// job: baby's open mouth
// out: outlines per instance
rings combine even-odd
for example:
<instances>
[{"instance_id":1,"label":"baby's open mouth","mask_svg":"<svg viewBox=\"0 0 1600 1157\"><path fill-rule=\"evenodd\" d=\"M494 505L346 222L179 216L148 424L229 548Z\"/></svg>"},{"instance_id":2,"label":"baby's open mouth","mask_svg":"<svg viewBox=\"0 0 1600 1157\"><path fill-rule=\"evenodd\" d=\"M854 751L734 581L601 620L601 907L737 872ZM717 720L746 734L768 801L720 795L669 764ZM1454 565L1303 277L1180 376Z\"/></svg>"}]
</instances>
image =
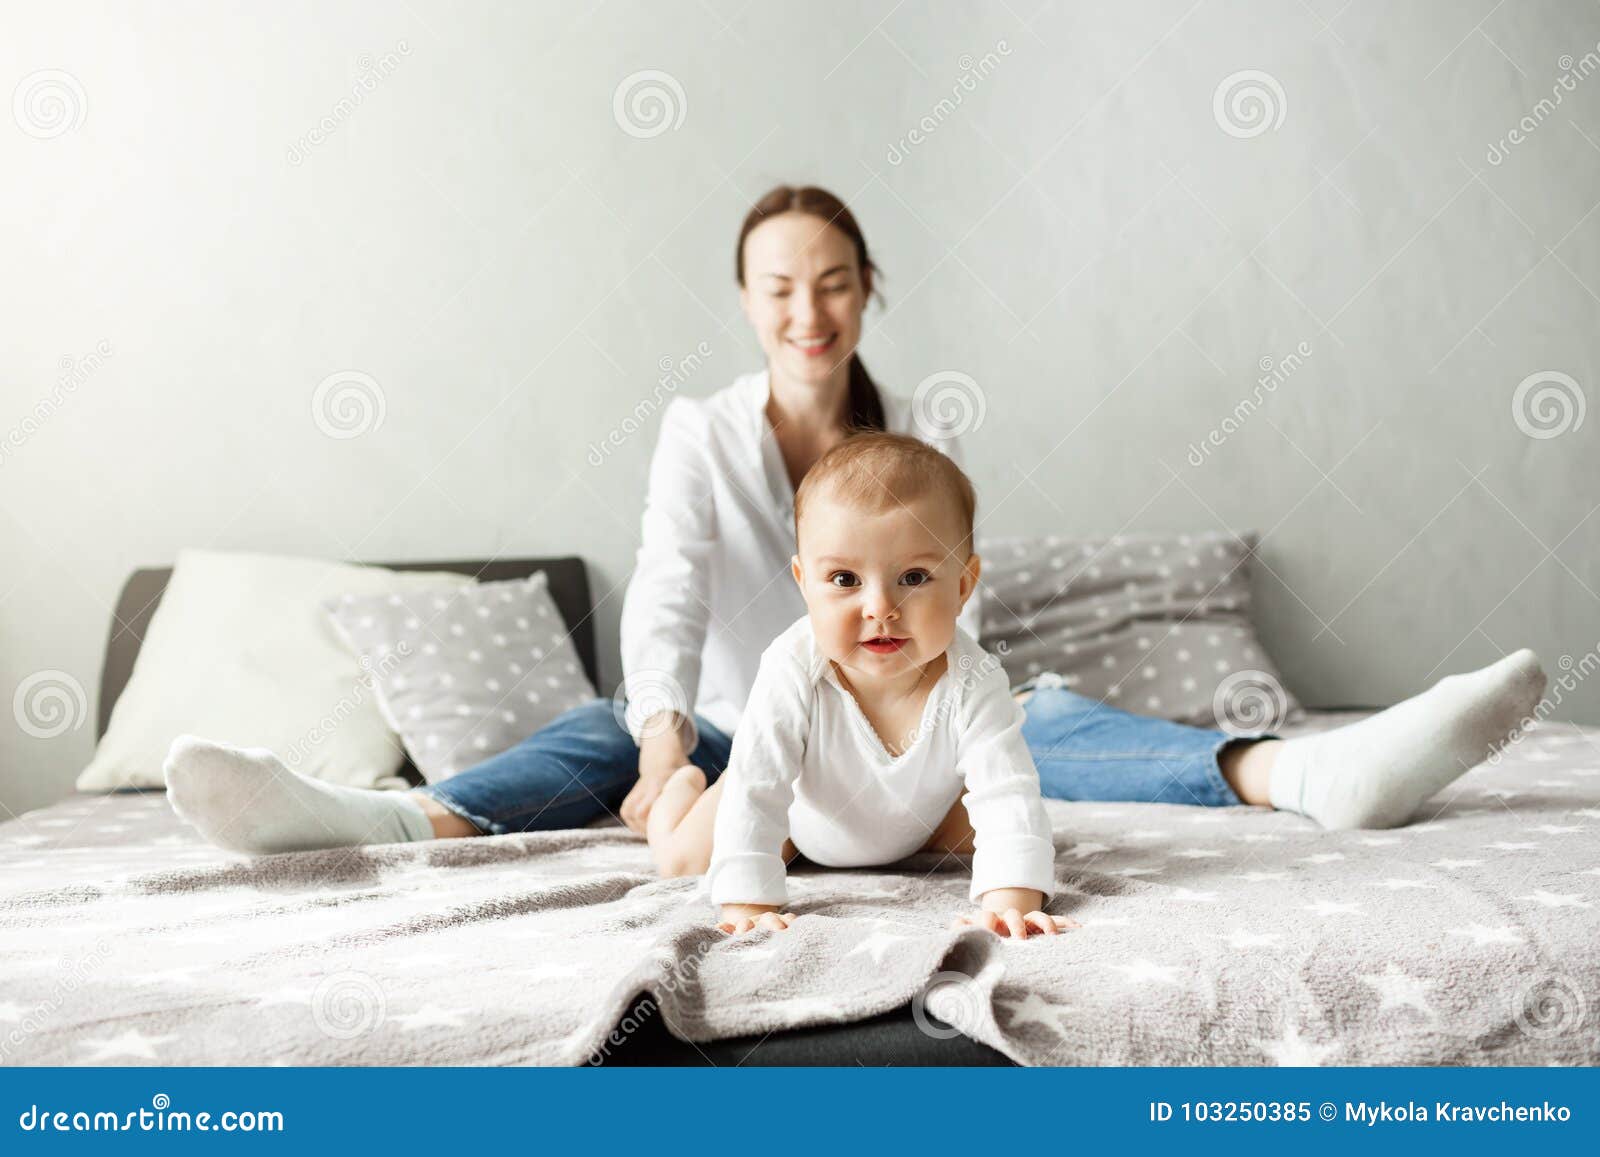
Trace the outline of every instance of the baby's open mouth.
<instances>
[{"instance_id":1,"label":"baby's open mouth","mask_svg":"<svg viewBox=\"0 0 1600 1157\"><path fill-rule=\"evenodd\" d=\"M898 651L910 641L905 638L896 638L888 636L880 636L861 642L862 647L876 654L888 654Z\"/></svg>"}]
</instances>

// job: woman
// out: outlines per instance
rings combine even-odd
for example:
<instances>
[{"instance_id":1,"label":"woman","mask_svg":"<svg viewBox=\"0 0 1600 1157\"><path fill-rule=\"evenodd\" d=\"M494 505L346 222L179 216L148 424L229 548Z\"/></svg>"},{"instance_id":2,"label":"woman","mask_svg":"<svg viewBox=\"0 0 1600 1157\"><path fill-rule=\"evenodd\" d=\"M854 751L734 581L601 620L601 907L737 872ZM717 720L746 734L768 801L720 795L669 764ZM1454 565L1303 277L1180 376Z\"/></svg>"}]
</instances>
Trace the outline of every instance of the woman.
<instances>
[{"instance_id":1,"label":"woman","mask_svg":"<svg viewBox=\"0 0 1600 1157\"><path fill-rule=\"evenodd\" d=\"M622 611L621 639L628 708L620 721L609 698L575 707L515 747L438 784L400 793L349 788L301 777L264 749L240 749L183 735L165 765L170 800L180 814L220 846L253 853L583 826L610 811L640 835L661 787L677 768L692 762L713 784L728 762L731 738L765 647L806 610L787 572L794 551L793 492L813 462L855 428L910 432L955 455L954 442L926 426L904 401L877 388L856 351L877 272L861 230L846 205L821 188L779 186L761 198L745 218L735 251L742 308L764 351L767 366L704 400L677 399L664 411L643 514L643 540ZM1521 651L1479 671L1448 678L1411 700L1337 731L1284 741L1270 735L1241 737L1125 713L1040 678L1018 690L1028 739L1046 797L1217 805L1257 804L1295 810L1330 828L1398 826L1427 798L1489 754L1534 707L1545 681L1532 652ZM962 627L977 637L977 598L963 612Z\"/></svg>"}]
</instances>

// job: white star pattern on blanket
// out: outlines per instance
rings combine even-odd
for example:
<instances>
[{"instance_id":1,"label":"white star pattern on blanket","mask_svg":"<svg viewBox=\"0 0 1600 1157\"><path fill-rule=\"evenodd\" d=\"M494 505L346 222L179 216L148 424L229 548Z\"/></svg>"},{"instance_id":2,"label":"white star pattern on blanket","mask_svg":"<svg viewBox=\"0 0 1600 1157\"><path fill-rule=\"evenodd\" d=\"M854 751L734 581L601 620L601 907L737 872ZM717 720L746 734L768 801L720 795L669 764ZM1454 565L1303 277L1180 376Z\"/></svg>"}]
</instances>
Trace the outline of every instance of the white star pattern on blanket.
<instances>
[{"instance_id":1,"label":"white star pattern on blanket","mask_svg":"<svg viewBox=\"0 0 1600 1157\"><path fill-rule=\"evenodd\" d=\"M1338 1044L1320 1044L1303 1037L1299 1028L1291 1022L1286 1027L1284 1036L1276 1040L1263 1042L1260 1047L1278 1066L1320 1066L1326 1058L1338 1051Z\"/></svg>"},{"instance_id":2,"label":"white star pattern on blanket","mask_svg":"<svg viewBox=\"0 0 1600 1157\"><path fill-rule=\"evenodd\" d=\"M1475 923L1466 928L1450 930L1450 934L1463 936L1471 938L1475 944L1480 946L1496 944L1521 944L1524 939L1521 934L1509 927L1492 927Z\"/></svg>"},{"instance_id":3,"label":"white star pattern on blanket","mask_svg":"<svg viewBox=\"0 0 1600 1157\"><path fill-rule=\"evenodd\" d=\"M1123 974L1123 979L1131 983L1144 984L1154 983L1166 985L1175 985L1180 983L1177 977L1178 966L1158 964L1141 958L1125 964L1111 966Z\"/></svg>"},{"instance_id":4,"label":"white star pattern on blanket","mask_svg":"<svg viewBox=\"0 0 1600 1157\"><path fill-rule=\"evenodd\" d=\"M1556 908L1566 907L1587 908L1592 907L1591 902L1584 899L1581 893L1559 894L1553 893L1540 889L1529 895L1516 897L1523 900L1531 900L1542 906Z\"/></svg>"},{"instance_id":5,"label":"white star pattern on blanket","mask_svg":"<svg viewBox=\"0 0 1600 1157\"><path fill-rule=\"evenodd\" d=\"M1335 915L1356 915L1362 912L1361 906L1356 903L1325 900L1319 900L1312 904L1302 906L1303 910L1311 912L1320 917Z\"/></svg>"},{"instance_id":6,"label":"white star pattern on blanket","mask_svg":"<svg viewBox=\"0 0 1600 1157\"><path fill-rule=\"evenodd\" d=\"M885 961L886 956L891 949L915 940L915 937L888 932L881 922L859 943L849 950L847 956L865 953L870 956L875 965L882 965Z\"/></svg>"},{"instance_id":7,"label":"white star pattern on blanket","mask_svg":"<svg viewBox=\"0 0 1600 1157\"><path fill-rule=\"evenodd\" d=\"M1391 961L1380 975L1362 975L1360 979L1377 990L1380 995L1379 1012L1394 1008L1408 1008L1416 1010L1431 1019L1437 1019L1437 1015L1427 1000L1428 992L1438 983L1432 980L1409 976Z\"/></svg>"},{"instance_id":8,"label":"white star pattern on blanket","mask_svg":"<svg viewBox=\"0 0 1600 1157\"><path fill-rule=\"evenodd\" d=\"M1073 1006L1055 1003L1034 992L1029 992L1021 1000L997 1000L997 1004L1011 1013L1010 1028L1015 1029L1027 1024L1039 1024L1059 1035L1068 1021Z\"/></svg>"},{"instance_id":9,"label":"white star pattern on blanket","mask_svg":"<svg viewBox=\"0 0 1600 1157\"><path fill-rule=\"evenodd\" d=\"M1275 946L1282 938L1282 933L1256 933L1241 929L1230 932L1226 938L1231 946L1238 949L1269 946Z\"/></svg>"},{"instance_id":10,"label":"white star pattern on blanket","mask_svg":"<svg viewBox=\"0 0 1600 1157\"><path fill-rule=\"evenodd\" d=\"M415 1012L398 1014L390 1013L387 1019L409 1032L424 1028L449 1027L461 1027L465 1022L463 1018L473 1015L476 1010L470 1008L448 1009L432 1004L428 1004Z\"/></svg>"},{"instance_id":11,"label":"white star pattern on blanket","mask_svg":"<svg viewBox=\"0 0 1600 1157\"><path fill-rule=\"evenodd\" d=\"M82 1059L82 1063L95 1064L108 1060L120 1058L130 1058L153 1061L158 1059L157 1046L181 1039L178 1034L147 1036L136 1029L130 1029L115 1037L84 1040L80 1042L81 1047L92 1050L90 1055Z\"/></svg>"}]
</instances>

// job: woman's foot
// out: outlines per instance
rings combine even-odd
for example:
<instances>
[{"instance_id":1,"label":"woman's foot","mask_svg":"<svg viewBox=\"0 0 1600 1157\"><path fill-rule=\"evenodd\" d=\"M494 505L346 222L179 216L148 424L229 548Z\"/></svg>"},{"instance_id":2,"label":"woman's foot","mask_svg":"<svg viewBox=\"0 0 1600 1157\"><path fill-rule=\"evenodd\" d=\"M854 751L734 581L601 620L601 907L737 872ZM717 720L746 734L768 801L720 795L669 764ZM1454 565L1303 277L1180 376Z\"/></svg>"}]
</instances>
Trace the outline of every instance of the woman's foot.
<instances>
[{"instance_id":1,"label":"woman's foot","mask_svg":"<svg viewBox=\"0 0 1600 1157\"><path fill-rule=\"evenodd\" d=\"M1477 671L1446 677L1426 691L1369 718L1341 728L1279 742L1270 771L1270 801L1273 807L1301 813L1330 829L1397 827L1405 823L1423 801L1490 756L1521 722L1532 715L1547 682L1534 651L1523 649Z\"/></svg>"},{"instance_id":2,"label":"woman's foot","mask_svg":"<svg viewBox=\"0 0 1600 1157\"><path fill-rule=\"evenodd\" d=\"M175 812L214 844L225 849L254 855L368 844L395 843L433 838L433 824L411 793L361 789L318 781L292 771L267 748L241 748L184 734L173 742L163 768L170 802Z\"/></svg>"},{"instance_id":3,"label":"woman's foot","mask_svg":"<svg viewBox=\"0 0 1600 1157\"><path fill-rule=\"evenodd\" d=\"M646 824L649 846L658 870L664 877L698 873L684 871L679 841L674 838L682 821L707 788L707 779L703 771L691 764L685 764L669 776L651 807Z\"/></svg>"}]
</instances>

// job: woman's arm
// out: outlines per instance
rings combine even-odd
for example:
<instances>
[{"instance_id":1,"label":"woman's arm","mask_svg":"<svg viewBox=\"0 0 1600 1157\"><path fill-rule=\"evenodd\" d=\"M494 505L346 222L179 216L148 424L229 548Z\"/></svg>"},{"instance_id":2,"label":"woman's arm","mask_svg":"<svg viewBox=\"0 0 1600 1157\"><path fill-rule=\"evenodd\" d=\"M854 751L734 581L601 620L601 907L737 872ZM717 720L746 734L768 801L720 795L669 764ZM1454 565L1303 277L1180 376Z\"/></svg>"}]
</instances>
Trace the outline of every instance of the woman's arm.
<instances>
[{"instance_id":1,"label":"woman's arm","mask_svg":"<svg viewBox=\"0 0 1600 1157\"><path fill-rule=\"evenodd\" d=\"M685 763L699 740L692 713L698 690L701 654L709 615L709 559L716 546L716 520L709 474L702 451L706 441L695 411L677 398L663 410L660 434L652 459L635 570L624 598L621 619L621 651L627 700L626 725L640 748L639 779L622 803L621 818L630 829L643 834L649 812L666 779Z\"/></svg>"},{"instance_id":2,"label":"woman's arm","mask_svg":"<svg viewBox=\"0 0 1600 1157\"><path fill-rule=\"evenodd\" d=\"M651 463L642 522L642 537L621 613L621 654L628 700L627 725L636 742L683 756L695 748L698 737L692 714L699 684L701 654L709 618L710 560L718 545L711 480L703 452L705 437L694 408L675 398L662 413L661 429ZM677 744L654 742L664 735L677 738Z\"/></svg>"}]
</instances>

